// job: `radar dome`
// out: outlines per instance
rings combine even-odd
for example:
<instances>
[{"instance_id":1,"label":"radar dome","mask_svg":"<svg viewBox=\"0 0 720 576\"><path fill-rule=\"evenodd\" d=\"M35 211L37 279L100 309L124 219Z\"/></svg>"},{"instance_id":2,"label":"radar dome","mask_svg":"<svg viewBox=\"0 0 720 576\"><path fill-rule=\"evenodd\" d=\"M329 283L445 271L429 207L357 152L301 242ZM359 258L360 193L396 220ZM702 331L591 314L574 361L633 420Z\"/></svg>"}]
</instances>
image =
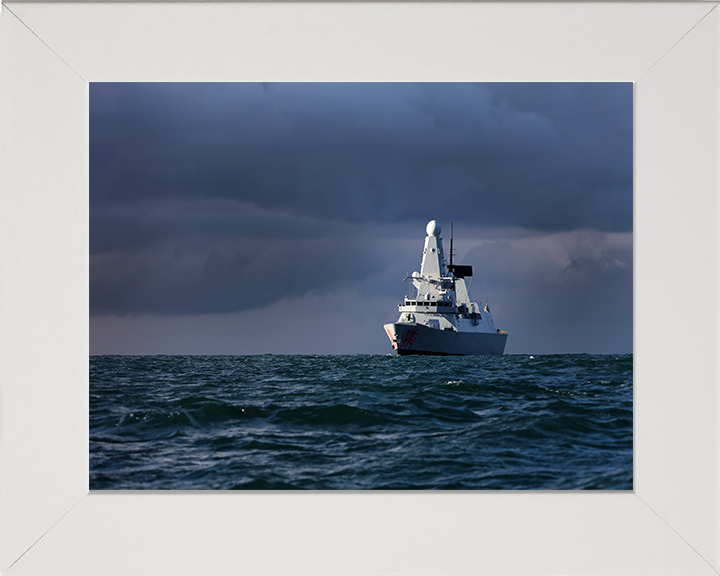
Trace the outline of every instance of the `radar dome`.
<instances>
[{"instance_id":1,"label":"radar dome","mask_svg":"<svg viewBox=\"0 0 720 576\"><path fill-rule=\"evenodd\" d=\"M431 220L427 225L426 230L428 236L439 236L442 230L440 225L436 220Z\"/></svg>"},{"instance_id":2,"label":"radar dome","mask_svg":"<svg viewBox=\"0 0 720 576\"><path fill-rule=\"evenodd\" d=\"M420 277L420 273L418 271L414 271L412 274L413 279L414 278L418 278Z\"/></svg>"}]
</instances>

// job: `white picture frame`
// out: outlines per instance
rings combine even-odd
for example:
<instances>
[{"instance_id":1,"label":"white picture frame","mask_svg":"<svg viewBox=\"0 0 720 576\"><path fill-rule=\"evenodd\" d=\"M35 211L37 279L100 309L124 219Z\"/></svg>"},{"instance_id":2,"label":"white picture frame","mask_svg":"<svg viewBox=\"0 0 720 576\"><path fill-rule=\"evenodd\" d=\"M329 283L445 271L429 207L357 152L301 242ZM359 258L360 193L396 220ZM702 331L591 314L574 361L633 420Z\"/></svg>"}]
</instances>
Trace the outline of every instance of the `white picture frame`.
<instances>
[{"instance_id":1,"label":"white picture frame","mask_svg":"<svg viewBox=\"0 0 720 576\"><path fill-rule=\"evenodd\" d=\"M603 3L211 3L59 3L5 2L0 17L0 572L13 576L48 574L272 574L423 576L466 574L588 574L708 575L720 573L720 466L718 363L718 196L720 145L720 13L717 2ZM635 83L634 488L633 492L460 492L454 493L228 492L88 492L88 81L217 81L376 80L631 81Z\"/></svg>"}]
</instances>

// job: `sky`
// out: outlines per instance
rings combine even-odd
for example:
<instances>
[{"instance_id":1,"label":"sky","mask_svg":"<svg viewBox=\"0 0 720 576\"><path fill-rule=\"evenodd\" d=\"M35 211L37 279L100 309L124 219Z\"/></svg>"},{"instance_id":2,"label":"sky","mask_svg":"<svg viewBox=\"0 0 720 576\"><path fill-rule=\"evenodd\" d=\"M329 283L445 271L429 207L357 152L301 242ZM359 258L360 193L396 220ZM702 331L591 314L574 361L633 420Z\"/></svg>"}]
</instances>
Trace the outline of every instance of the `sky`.
<instances>
[{"instance_id":1,"label":"sky","mask_svg":"<svg viewBox=\"0 0 720 576\"><path fill-rule=\"evenodd\" d=\"M227 84L90 83L90 354L387 354L393 352L382 325L399 319L398 305L409 291L403 277L419 269L427 221L439 220L446 251L453 221L456 263L474 266L470 292L476 301L490 304L496 326L509 332L505 354L632 353L633 307L633 89L631 83L242 83Z\"/></svg>"}]
</instances>

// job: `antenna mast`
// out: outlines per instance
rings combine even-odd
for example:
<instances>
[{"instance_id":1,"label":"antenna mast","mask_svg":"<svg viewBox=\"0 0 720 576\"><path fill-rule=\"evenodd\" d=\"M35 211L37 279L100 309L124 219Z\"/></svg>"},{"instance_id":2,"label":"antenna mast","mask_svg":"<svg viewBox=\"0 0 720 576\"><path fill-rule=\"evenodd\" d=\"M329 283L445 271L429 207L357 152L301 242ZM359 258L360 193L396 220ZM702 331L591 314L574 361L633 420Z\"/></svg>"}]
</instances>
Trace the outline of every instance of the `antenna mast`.
<instances>
[{"instance_id":1,"label":"antenna mast","mask_svg":"<svg viewBox=\"0 0 720 576\"><path fill-rule=\"evenodd\" d=\"M454 251L453 246L453 223L451 220L451 231L450 252L450 264L449 269L450 267L450 272L452 272L453 260L453 255Z\"/></svg>"}]
</instances>

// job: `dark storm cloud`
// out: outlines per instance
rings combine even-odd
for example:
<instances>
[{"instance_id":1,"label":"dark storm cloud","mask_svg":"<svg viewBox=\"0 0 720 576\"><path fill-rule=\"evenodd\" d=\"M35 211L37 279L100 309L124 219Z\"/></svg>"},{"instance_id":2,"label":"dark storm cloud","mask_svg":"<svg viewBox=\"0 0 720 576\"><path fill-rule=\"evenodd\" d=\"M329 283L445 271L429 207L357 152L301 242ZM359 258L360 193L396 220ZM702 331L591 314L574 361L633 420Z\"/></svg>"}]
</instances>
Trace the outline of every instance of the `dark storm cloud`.
<instances>
[{"instance_id":1,"label":"dark storm cloud","mask_svg":"<svg viewBox=\"0 0 720 576\"><path fill-rule=\"evenodd\" d=\"M395 221L412 216L424 219L430 202L441 219L455 218L460 205L483 224L518 226L548 231L587 228L619 231L631 228L632 136L631 84L554 85L386 84L289 84L263 90L262 85L93 84L91 90L91 182L94 203L111 200L129 201L147 198L226 198L320 218L332 217L360 222L370 220ZM531 107L534 92L540 92L538 108Z\"/></svg>"},{"instance_id":2,"label":"dark storm cloud","mask_svg":"<svg viewBox=\"0 0 720 576\"><path fill-rule=\"evenodd\" d=\"M375 243L361 243L355 238L339 237L330 242L323 238L260 239L211 243L199 238L194 244L191 238L183 244L177 243L160 248L138 252L120 250L91 256L90 304L93 314L155 313L160 314L201 314L230 312L264 307L283 299L299 298L308 293L322 295L380 273L389 261L389 255Z\"/></svg>"},{"instance_id":3,"label":"dark storm cloud","mask_svg":"<svg viewBox=\"0 0 720 576\"><path fill-rule=\"evenodd\" d=\"M268 305L281 299L332 288L382 273L395 257L386 239L413 224L412 238L422 238L422 224L432 218L472 228L487 227L549 232L592 229L609 233L632 230L632 85L623 84L92 84L90 88L90 188L91 310L92 314L229 312ZM384 236L369 236L362 231L373 227L384 230Z\"/></svg>"}]
</instances>

